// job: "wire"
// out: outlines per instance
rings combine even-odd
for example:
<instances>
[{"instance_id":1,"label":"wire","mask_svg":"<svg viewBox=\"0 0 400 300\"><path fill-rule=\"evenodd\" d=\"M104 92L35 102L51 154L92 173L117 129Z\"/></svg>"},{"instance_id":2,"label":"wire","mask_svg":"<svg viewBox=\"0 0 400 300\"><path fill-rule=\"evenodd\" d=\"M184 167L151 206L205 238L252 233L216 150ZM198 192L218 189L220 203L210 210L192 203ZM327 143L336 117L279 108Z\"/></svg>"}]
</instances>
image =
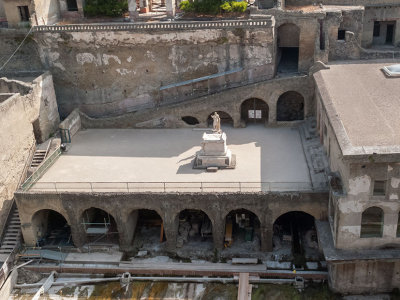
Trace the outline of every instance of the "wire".
<instances>
[{"instance_id":1,"label":"wire","mask_svg":"<svg viewBox=\"0 0 400 300\"><path fill-rule=\"evenodd\" d=\"M0 67L0 71L6 66L11 59L13 57L23 44L28 36L31 32L33 28L32 26L29 31L24 38L20 44L13 53L3 65L3 66Z\"/></svg>"}]
</instances>

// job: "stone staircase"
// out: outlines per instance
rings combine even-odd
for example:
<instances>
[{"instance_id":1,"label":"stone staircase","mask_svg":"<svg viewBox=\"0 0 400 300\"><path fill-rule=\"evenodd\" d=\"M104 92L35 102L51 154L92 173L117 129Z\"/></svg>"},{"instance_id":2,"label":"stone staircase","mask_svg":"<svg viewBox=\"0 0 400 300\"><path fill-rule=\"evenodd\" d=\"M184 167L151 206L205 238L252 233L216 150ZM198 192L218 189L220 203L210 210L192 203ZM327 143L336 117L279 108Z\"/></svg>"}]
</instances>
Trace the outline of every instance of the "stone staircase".
<instances>
[{"instance_id":1,"label":"stone staircase","mask_svg":"<svg viewBox=\"0 0 400 300\"><path fill-rule=\"evenodd\" d=\"M4 255L5 254L11 254L15 247L19 244L21 236L21 227L20 229L21 224L20 222L18 210L16 206L14 206L10 214L10 216L7 224L5 229L3 238L1 242L0 250L0 254Z\"/></svg>"},{"instance_id":2,"label":"stone staircase","mask_svg":"<svg viewBox=\"0 0 400 300\"><path fill-rule=\"evenodd\" d=\"M45 158L47 154L47 150L36 150L32 159L32 161L30 166L31 168L35 168L39 166L43 161Z\"/></svg>"},{"instance_id":3,"label":"stone staircase","mask_svg":"<svg viewBox=\"0 0 400 300\"><path fill-rule=\"evenodd\" d=\"M303 149L309 169L310 174L310 178L312 182L314 188L323 188L327 187L328 176L329 170L329 165L328 160L316 130L316 121L314 117L313 117L306 120L299 128Z\"/></svg>"}]
</instances>

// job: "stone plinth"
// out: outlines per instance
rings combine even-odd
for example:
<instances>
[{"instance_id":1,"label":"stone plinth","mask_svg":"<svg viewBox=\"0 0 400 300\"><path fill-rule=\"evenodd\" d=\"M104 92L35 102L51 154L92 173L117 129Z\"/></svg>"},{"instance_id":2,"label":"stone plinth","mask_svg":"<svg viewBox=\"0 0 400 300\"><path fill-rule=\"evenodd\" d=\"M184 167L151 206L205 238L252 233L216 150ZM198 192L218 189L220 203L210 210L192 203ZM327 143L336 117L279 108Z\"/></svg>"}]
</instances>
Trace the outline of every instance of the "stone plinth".
<instances>
[{"instance_id":1,"label":"stone plinth","mask_svg":"<svg viewBox=\"0 0 400 300\"><path fill-rule=\"evenodd\" d=\"M235 157L227 147L226 144L226 133L204 133L203 136L202 148L196 155L193 168L207 168L211 167L226 168L234 168L236 163L235 161Z\"/></svg>"}]
</instances>

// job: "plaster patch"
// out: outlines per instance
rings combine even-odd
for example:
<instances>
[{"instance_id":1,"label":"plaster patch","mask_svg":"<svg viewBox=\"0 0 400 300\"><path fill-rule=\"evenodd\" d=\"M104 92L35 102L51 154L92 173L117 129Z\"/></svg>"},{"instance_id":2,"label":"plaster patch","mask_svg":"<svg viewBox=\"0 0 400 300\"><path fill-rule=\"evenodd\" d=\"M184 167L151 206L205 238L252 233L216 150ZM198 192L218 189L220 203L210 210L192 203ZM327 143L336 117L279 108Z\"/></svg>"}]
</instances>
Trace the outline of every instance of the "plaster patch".
<instances>
[{"instance_id":1,"label":"plaster patch","mask_svg":"<svg viewBox=\"0 0 400 300\"><path fill-rule=\"evenodd\" d=\"M119 64L121 64L121 60L116 56L115 55L111 55L103 54L103 61L104 65L108 65L109 64L109 60L112 59L113 59Z\"/></svg>"},{"instance_id":2,"label":"plaster patch","mask_svg":"<svg viewBox=\"0 0 400 300\"><path fill-rule=\"evenodd\" d=\"M65 71L66 70L62 64L58 62L53 64L54 66L55 67L56 67L62 70L63 71Z\"/></svg>"},{"instance_id":3,"label":"plaster patch","mask_svg":"<svg viewBox=\"0 0 400 300\"><path fill-rule=\"evenodd\" d=\"M340 203L339 201L339 210L343 213L347 213L362 212L363 210L363 205L358 201L344 201L346 202L341 201Z\"/></svg>"},{"instance_id":4,"label":"plaster patch","mask_svg":"<svg viewBox=\"0 0 400 300\"><path fill-rule=\"evenodd\" d=\"M99 54L96 58L93 54L89 53L79 53L76 55L76 59L77 61L80 65L84 65L86 63L90 64L93 63L97 66L101 65L102 64L100 55Z\"/></svg>"},{"instance_id":5,"label":"plaster patch","mask_svg":"<svg viewBox=\"0 0 400 300\"><path fill-rule=\"evenodd\" d=\"M155 56L152 52L148 50L147 52L146 50L145 57L151 59L153 61L155 61Z\"/></svg>"},{"instance_id":6,"label":"plaster patch","mask_svg":"<svg viewBox=\"0 0 400 300\"><path fill-rule=\"evenodd\" d=\"M398 188L400 183L400 178L398 178L392 177L391 182L392 189L393 188Z\"/></svg>"},{"instance_id":7,"label":"plaster patch","mask_svg":"<svg viewBox=\"0 0 400 300\"><path fill-rule=\"evenodd\" d=\"M388 166L388 170L389 172L393 170L393 169L389 164Z\"/></svg>"},{"instance_id":8,"label":"plaster patch","mask_svg":"<svg viewBox=\"0 0 400 300\"><path fill-rule=\"evenodd\" d=\"M129 64L132 60L132 56L130 56L127 58L127 62L129 62Z\"/></svg>"},{"instance_id":9,"label":"plaster patch","mask_svg":"<svg viewBox=\"0 0 400 300\"><path fill-rule=\"evenodd\" d=\"M396 194L390 194L390 195L389 199L392 200L398 200L398 195Z\"/></svg>"},{"instance_id":10,"label":"plaster patch","mask_svg":"<svg viewBox=\"0 0 400 300\"><path fill-rule=\"evenodd\" d=\"M353 195L357 195L360 193L368 193L370 188L371 180L371 178L367 175L363 175L365 176L354 177L356 178L351 178L349 181L349 193L347 194Z\"/></svg>"},{"instance_id":11,"label":"plaster patch","mask_svg":"<svg viewBox=\"0 0 400 300\"><path fill-rule=\"evenodd\" d=\"M123 68L121 69L119 68L115 70L119 73L119 74L125 76L123 75L127 75L131 73L136 74L136 72L132 70L130 70Z\"/></svg>"},{"instance_id":12,"label":"plaster patch","mask_svg":"<svg viewBox=\"0 0 400 300\"><path fill-rule=\"evenodd\" d=\"M341 226L341 231L344 235L345 233L348 238L360 237L360 231L361 227L359 226Z\"/></svg>"}]
</instances>

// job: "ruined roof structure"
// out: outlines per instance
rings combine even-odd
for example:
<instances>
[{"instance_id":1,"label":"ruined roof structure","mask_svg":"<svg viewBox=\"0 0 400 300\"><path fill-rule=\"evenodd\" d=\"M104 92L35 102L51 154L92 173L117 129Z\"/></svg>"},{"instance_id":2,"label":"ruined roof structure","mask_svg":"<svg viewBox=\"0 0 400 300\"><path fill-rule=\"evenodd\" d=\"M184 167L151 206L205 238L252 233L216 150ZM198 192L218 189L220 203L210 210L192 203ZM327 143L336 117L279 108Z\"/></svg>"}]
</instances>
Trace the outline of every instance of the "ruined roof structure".
<instances>
[{"instance_id":1,"label":"ruined roof structure","mask_svg":"<svg viewBox=\"0 0 400 300\"><path fill-rule=\"evenodd\" d=\"M12 266L37 258L19 270L19 281L45 276L49 277L30 286L39 294L45 289L50 297L54 291L48 286L64 284L63 273L109 274L121 281L125 295L126 285L138 276L174 276L175 280L209 281L240 283L232 294L216 295L228 299L244 299L248 292L262 293L264 279L290 282L307 295L309 281L327 282L331 293L347 294L388 293L400 286L400 77L387 75L381 68L400 63L400 0L285 0L259 0L253 3L223 4L243 7L244 12L221 11L213 15L185 12L175 0L128 1L118 16L99 15L89 0L0 0L0 249L0 284L16 282ZM208 299L207 289L185 284L185 299ZM144 299L157 291L152 282L140 295ZM0 299L8 298L9 290L0 290ZM176 294L166 284L165 297ZM89 278L87 284L107 279ZM20 295L29 291L18 285Z\"/></svg>"}]
</instances>

